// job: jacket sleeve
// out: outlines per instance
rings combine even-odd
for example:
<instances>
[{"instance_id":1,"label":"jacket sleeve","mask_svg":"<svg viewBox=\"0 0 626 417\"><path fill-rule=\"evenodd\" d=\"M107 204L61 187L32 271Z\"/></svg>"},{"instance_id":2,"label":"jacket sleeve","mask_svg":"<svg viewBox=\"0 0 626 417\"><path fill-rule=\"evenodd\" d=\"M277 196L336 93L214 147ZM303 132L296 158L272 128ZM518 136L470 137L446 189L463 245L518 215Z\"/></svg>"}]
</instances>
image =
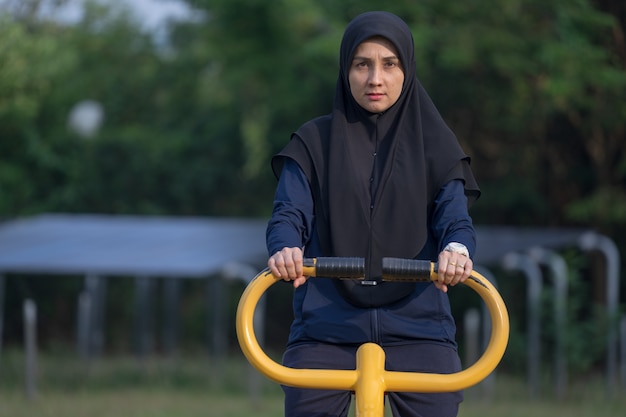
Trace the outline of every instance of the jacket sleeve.
<instances>
[{"instance_id":1,"label":"jacket sleeve","mask_svg":"<svg viewBox=\"0 0 626 417\"><path fill-rule=\"evenodd\" d=\"M438 243L438 250L442 251L445 246L451 242L457 242L465 245L468 250L471 258L473 257L476 247L476 236L472 221L468 211L467 198L465 194L462 180L452 180L443 186L439 192L435 200L432 215L432 231L435 236Z\"/></svg>"},{"instance_id":2,"label":"jacket sleeve","mask_svg":"<svg viewBox=\"0 0 626 417\"><path fill-rule=\"evenodd\" d=\"M266 232L266 242L269 256L286 247L304 247L310 237L314 218L314 205L310 187L308 180L296 162L287 157L282 168L275 194L272 214Z\"/></svg>"}]
</instances>

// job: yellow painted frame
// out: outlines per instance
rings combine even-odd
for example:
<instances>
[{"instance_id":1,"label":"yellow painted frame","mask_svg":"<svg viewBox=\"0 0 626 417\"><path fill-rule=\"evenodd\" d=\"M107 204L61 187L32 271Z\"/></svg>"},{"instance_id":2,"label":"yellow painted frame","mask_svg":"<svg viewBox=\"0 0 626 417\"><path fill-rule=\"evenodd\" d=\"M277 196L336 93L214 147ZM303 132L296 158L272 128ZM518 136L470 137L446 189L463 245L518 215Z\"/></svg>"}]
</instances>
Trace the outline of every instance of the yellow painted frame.
<instances>
[{"instance_id":1,"label":"yellow painted frame","mask_svg":"<svg viewBox=\"0 0 626 417\"><path fill-rule=\"evenodd\" d=\"M478 293L487 305L492 320L492 333L488 344L482 356L471 366L459 372L451 374L436 374L388 371L384 369L385 357L384 351L378 344L366 343L357 349L356 370L293 369L280 365L267 356L260 346L255 336L253 323L256 306L260 298L269 287L280 280L272 275L268 268L258 274L246 288L240 300L237 312L236 323L237 336L243 353L253 366L271 380L284 385L302 388L346 390L354 392L356 402L355 407L356 417L382 417L384 413L384 392L420 392L427 393L459 391L475 385L488 376L496 367L504 354L508 342L509 332L509 322L507 309L502 298L494 286L475 270L464 283ZM304 270L306 276L315 276L314 266ZM434 281L437 276L433 266L429 277Z\"/></svg>"}]
</instances>

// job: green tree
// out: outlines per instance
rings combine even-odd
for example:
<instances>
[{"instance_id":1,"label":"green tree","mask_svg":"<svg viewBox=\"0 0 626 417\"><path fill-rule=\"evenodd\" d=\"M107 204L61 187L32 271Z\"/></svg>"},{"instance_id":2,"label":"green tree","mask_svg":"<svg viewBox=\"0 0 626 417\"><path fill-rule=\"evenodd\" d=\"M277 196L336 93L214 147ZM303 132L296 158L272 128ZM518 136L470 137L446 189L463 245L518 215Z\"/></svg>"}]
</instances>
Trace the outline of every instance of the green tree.
<instances>
[{"instance_id":1,"label":"green tree","mask_svg":"<svg viewBox=\"0 0 626 417\"><path fill-rule=\"evenodd\" d=\"M81 23L69 27L47 22L8 20L1 30L14 30L23 41L47 50L48 56L32 47L3 48L2 60L15 53L32 62L24 72L12 64L0 89L5 105L22 114L1 127L6 160L0 180L4 190L12 182L11 199L3 198L2 213L9 215L48 210L268 215L274 180L268 168L269 158L303 121L330 110L336 77L338 44L345 24L357 13L380 7L375 1L285 0L189 0L204 19L173 24L171 42L164 50L122 12L90 3ZM598 1L602 9L587 0L446 2L427 0L422 2L398 1L386 7L407 20L415 35L419 77L473 159L485 196L472 212L477 222L558 225L575 224L596 226L606 230L624 226L624 181L626 166L623 148L626 76L624 70L623 17L615 1ZM64 119L73 104L85 98L99 100L106 110L106 122L99 136L86 143L67 133ZM28 78L30 88L19 87Z\"/></svg>"},{"instance_id":2,"label":"green tree","mask_svg":"<svg viewBox=\"0 0 626 417\"><path fill-rule=\"evenodd\" d=\"M38 193L50 185L50 175L61 170L59 156L55 151L56 144L47 141L38 126L46 100L57 86L64 74L72 72L76 64L76 56L64 47L61 41L55 38L49 27L29 28L7 16L0 15L0 68L0 163L0 214L5 215L12 215L22 212L35 212L43 208L37 204Z\"/></svg>"}]
</instances>

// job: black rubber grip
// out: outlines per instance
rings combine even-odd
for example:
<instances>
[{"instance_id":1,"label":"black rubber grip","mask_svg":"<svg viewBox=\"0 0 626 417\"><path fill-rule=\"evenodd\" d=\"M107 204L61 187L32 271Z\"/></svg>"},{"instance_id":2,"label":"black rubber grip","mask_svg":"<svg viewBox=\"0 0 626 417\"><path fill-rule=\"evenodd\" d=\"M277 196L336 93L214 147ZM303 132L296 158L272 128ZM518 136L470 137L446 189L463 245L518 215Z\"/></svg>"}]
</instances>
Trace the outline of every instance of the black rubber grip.
<instances>
[{"instance_id":1,"label":"black rubber grip","mask_svg":"<svg viewBox=\"0 0 626 417\"><path fill-rule=\"evenodd\" d=\"M431 274L431 262L427 260L420 260L396 258L383 258L382 269L383 281L411 281L415 282L420 281L431 281L430 272Z\"/></svg>"},{"instance_id":2,"label":"black rubber grip","mask_svg":"<svg viewBox=\"0 0 626 417\"><path fill-rule=\"evenodd\" d=\"M364 277L365 271L365 263L364 258L350 257L318 257L315 264L316 276L321 277L359 279Z\"/></svg>"}]
</instances>

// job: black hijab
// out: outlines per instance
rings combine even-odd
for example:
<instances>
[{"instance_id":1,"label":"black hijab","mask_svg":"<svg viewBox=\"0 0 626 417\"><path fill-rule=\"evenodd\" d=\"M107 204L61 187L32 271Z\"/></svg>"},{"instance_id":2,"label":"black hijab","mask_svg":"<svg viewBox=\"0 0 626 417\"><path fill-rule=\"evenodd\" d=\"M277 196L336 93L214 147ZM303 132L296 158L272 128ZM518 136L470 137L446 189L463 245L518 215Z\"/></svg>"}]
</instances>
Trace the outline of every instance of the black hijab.
<instances>
[{"instance_id":1,"label":"black hijab","mask_svg":"<svg viewBox=\"0 0 626 417\"><path fill-rule=\"evenodd\" d=\"M342 40L340 52L340 67L332 113L308 122L292 135L292 141L271 161L274 172L278 177L284 157L295 159L309 180L315 200L317 230L325 256L365 256L369 280L380 278L383 257L416 258L427 240L429 209L440 188L452 179L462 179L470 204L478 197L480 192L469 166L470 159L462 150L455 135L447 126L417 78L412 34L405 22L395 15L385 12L368 12L358 16L348 24ZM405 76L401 94L397 102L382 114L372 114L362 108L351 95L348 75L355 49L364 41L380 35L395 45ZM356 291L378 291L369 297L388 299L384 292L398 292L391 288L381 292L383 285L376 288L353 289ZM390 297L397 299L399 294Z\"/></svg>"}]
</instances>

